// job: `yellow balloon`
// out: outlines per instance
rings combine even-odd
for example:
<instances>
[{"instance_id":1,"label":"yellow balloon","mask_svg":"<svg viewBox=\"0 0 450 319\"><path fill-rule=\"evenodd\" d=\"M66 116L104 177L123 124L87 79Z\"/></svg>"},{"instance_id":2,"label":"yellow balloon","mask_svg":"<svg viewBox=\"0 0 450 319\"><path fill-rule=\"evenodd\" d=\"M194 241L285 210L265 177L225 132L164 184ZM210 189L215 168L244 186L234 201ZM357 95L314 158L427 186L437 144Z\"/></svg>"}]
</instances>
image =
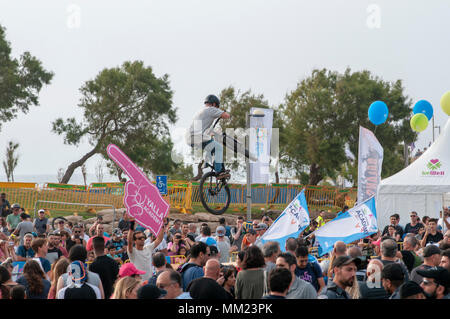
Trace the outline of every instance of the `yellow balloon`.
<instances>
[{"instance_id":1,"label":"yellow balloon","mask_svg":"<svg viewBox=\"0 0 450 319\"><path fill-rule=\"evenodd\" d=\"M410 123L412 129L417 132L421 132L425 130L427 128L428 124L428 119L425 114L421 113L417 113L411 118Z\"/></svg>"},{"instance_id":2,"label":"yellow balloon","mask_svg":"<svg viewBox=\"0 0 450 319\"><path fill-rule=\"evenodd\" d=\"M445 93L444 94L441 98L440 102L442 110L448 115L450 115L450 91L449 91Z\"/></svg>"}]
</instances>

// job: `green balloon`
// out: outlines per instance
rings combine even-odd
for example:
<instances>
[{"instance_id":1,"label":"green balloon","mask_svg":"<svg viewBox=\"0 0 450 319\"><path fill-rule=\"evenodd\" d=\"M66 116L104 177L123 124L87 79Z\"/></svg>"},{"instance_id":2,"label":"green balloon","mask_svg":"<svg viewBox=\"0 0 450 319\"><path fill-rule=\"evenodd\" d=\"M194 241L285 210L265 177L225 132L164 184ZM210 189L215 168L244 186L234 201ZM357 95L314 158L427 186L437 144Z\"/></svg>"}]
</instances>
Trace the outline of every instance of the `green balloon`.
<instances>
[{"instance_id":1,"label":"green balloon","mask_svg":"<svg viewBox=\"0 0 450 319\"><path fill-rule=\"evenodd\" d=\"M450 91L448 91L442 96L440 101L442 109L447 115L450 115Z\"/></svg>"},{"instance_id":2,"label":"green balloon","mask_svg":"<svg viewBox=\"0 0 450 319\"><path fill-rule=\"evenodd\" d=\"M413 131L420 132L424 131L427 127L429 122L427 117L425 114L421 113L417 113L411 118L410 123L411 127Z\"/></svg>"}]
</instances>

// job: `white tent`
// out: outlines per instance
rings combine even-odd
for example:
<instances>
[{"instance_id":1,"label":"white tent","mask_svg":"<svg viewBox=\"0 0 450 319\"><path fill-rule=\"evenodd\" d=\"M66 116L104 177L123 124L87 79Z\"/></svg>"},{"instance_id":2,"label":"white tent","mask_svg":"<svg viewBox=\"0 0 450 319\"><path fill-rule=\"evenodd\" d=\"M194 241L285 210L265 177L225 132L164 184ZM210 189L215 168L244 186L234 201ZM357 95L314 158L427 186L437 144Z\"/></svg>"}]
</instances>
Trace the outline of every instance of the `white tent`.
<instances>
[{"instance_id":1,"label":"white tent","mask_svg":"<svg viewBox=\"0 0 450 319\"><path fill-rule=\"evenodd\" d=\"M394 175L381 181L377 201L377 209L378 225L380 229L389 224L389 216L395 213L400 214L400 224L403 226L410 222L409 212L416 211L420 217L427 216L435 218L439 218L439 214L444 203L444 197L446 193L450 192L450 120L448 120L441 135L436 140L423 154L406 168Z\"/></svg>"}]
</instances>

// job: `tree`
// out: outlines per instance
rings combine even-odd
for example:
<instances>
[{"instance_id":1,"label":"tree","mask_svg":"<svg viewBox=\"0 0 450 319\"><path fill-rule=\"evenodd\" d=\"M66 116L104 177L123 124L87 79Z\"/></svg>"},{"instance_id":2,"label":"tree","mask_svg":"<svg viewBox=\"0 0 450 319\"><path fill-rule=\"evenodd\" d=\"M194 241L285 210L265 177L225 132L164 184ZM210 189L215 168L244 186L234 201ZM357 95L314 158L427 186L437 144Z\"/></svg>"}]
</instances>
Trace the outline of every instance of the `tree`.
<instances>
[{"instance_id":1,"label":"tree","mask_svg":"<svg viewBox=\"0 0 450 319\"><path fill-rule=\"evenodd\" d=\"M84 185L87 186L87 168L85 162L81 167L82 176L83 176Z\"/></svg>"},{"instance_id":2,"label":"tree","mask_svg":"<svg viewBox=\"0 0 450 319\"><path fill-rule=\"evenodd\" d=\"M299 83L296 89L286 96L285 103L280 106L285 129L282 133L284 142L280 147L286 155L283 159L284 164L295 171L302 184L308 179L308 184L316 185L324 178L328 176L333 178L337 169L347 160L344 152L345 140L338 134L340 119L339 107L334 99L338 74L337 73L325 70L314 70L311 76Z\"/></svg>"},{"instance_id":3,"label":"tree","mask_svg":"<svg viewBox=\"0 0 450 319\"><path fill-rule=\"evenodd\" d=\"M11 141L10 140L6 149L6 158L4 162L3 160L3 165L8 182L10 182L10 181L14 182L14 171L17 166L19 158L18 154L16 157L15 153L19 147L19 143L15 143Z\"/></svg>"},{"instance_id":4,"label":"tree","mask_svg":"<svg viewBox=\"0 0 450 319\"><path fill-rule=\"evenodd\" d=\"M265 99L263 94L255 94L248 90L244 92L237 90L232 86L229 86L221 91L219 98L221 102L219 107L231 115L231 119L220 121L221 130L225 133L227 128L238 129L246 129L246 115L252 107L261 108L271 108L269 102ZM232 168L242 174L245 172L245 165L236 159L231 164ZM277 111L275 109L274 114L273 127L281 129L282 123ZM224 158L226 161L226 150L224 150ZM278 182L278 172L276 172L276 179Z\"/></svg>"},{"instance_id":5,"label":"tree","mask_svg":"<svg viewBox=\"0 0 450 319\"><path fill-rule=\"evenodd\" d=\"M47 71L42 67L42 63L28 52L25 52L17 59L11 57L11 48L10 44L5 37L5 30L0 24L0 130L2 123L7 122L17 117L18 112L27 113L31 105L38 106L38 95L44 84L48 85L53 77L53 73Z\"/></svg>"},{"instance_id":6,"label":"tree","mask_svg":"<svg viewBox=\"0 0 450 319\"><path fill-rule=\"evenodd\" d=\"M355 183L357 179L357 163L359 132L359 125L373 130L384 149L384 156L382 177L392 175L403 167L403 147L398 147L405 142L410 143L416 140L417 136L409 127L411 101L404 94L401 80L392 83L384 81L372 75L369 71L353 72L348 68L343 74L322 69L313 71L311 76L305 79L298 84L296 89L286 96L285 102L281 107L283 119L286 129L283 134L284 142L282 146L287 155L284 159L284 163L294 169L301 180L312 185L317 185L322 179L329 177L333 179L340 174ZM374 125L369 122L367 114L370 104L377 100L383 100L389 107L390 115L385 124L379 125L374 131ZM346 155L345 148L351 152L352 157Z\"/></svg>"},{"instance_id":7,"label":"tree","mask_svg":"<svg viewBox=\"0 0 450 319\"><path fill-rule=\"evenodd\" d=\"M61 183L64 176L64 168L59 168L57 172L57 177L58 183Z\"/></svg>"},{"instance_id":8,"label":"tree","mask_svg":"<svg viewBox=\"0 0 450 319\"><path fill-rule=\"evenodd\" d=\"M174 163L169 159L173 144L169 136L169 125L176 122L176 110L172 104L172 91L169 84L168 74L158 78L154 75L151 67L145 67L142 61L124 62L121 67L102 70L94 80L87 81L80 89L82 95L79 105L84 111L84 116L82 122L77 122L75 118L64 119L60 118L53 122L53 132L64 136L64 144L78 145L83 138L87 138L92 149L78 160L69 165L61 183L68 183L75 169L80 166L93 155L99 153L107 159L106 148L109 143L114 143L119 147L140 167L147 173L154 171L161 173L168 172L174 167Z\"/></svg>"},{"instance_id":9,"label":"tree","mask_svg":"<svg viewBox=\"0 0 450 319\"><path fill-rule=\"evenodd\" d=\"M95 173L97 178L97 182L101 183L103 181L104 175L104 170L103 172L104 165L104 161L102 158L97 164L97 166L95 168Z\"/></svg>"},{"instance_id":10,"label":"tree","mask_svg":"<svg viewBox=\"0 0 450 319\"><path fill-rule=\"evenodd\" d=\"M360 125L373 131L384 150L384 156L382 172L381 174L383 178L390 176L404 168L404 149L403 144L410 144L417 139L417 133L411 130L409 122L410 122L412 101L405 95L401 80L390 82L385 81L367 71L353 72L348 68L340 77L336 92L336 99L342 111L343 117L340 126L340 131L347 142L349 150L353 155L354 159L349 158L349 162L348 169L353 173L347 179L353 182L356 187L357 179L359 128ZM382 100L388 105L389 111L389 116L387 120L384 124L376 126L368 120L368 109L371 103L377 100Z\"/></svg>"}]
</instances>

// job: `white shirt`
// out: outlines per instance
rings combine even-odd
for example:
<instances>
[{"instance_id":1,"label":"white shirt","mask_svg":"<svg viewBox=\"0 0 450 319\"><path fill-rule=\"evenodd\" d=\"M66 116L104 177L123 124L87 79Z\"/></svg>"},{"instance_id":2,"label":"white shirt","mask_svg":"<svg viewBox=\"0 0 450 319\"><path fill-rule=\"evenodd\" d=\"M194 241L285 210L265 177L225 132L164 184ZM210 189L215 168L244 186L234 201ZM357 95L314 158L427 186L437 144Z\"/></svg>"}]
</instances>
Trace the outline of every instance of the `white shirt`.
<instances>
[{"instance_id":1,"label":"white shirt","mask_svg":"<svg viewBox=\"0 0 450 319\"><path fill-rule=\"evenodd\" d=\"M442 230L442 232L445 236L446 231L448 230L443 218L440 218L438 221L438 225L441 226ZM450 222L450 217L447 217L446 219L449 224Z\"/></svg>"},{"instance_id":2,"label":"white shirt","mask_svg":"<svg viewBox=\"0 0 450 319\"><path fill-rule=\"evenodd\" d=\"M153 274L152 256L154 249L154 243L152 243L144 246L143 250L139 250L133 247L132 252L128 251L128 255L130 260L136 267L138 269L147 272L141 276L144 281L149 279Z\"/></svg>"},{"instance_id":3,"label":"white shirt","mask_svg":"<svg viewBox=\"0 0 450 319\"><path fill-rule=\"evenodd\" d=\"M154 249L156 253L157 252L168 248L168 245L166 239L163 238L160 244ZM151 240L149 236L145 241L145 245L149 245L151 242Z\"/></svg>"},{"instance_id":4,"label":"white shirt","mask_svg":"<svg viewBox=\"0 0 450 319\"><path fill-rule=\"evenodd\" d=\"M195 115L189 129L185 132L185 140L186 144L190 146L193 141L192 138L193 136L197 136L198 141L205 142L211 140L211 136L208 136L207 130L211 127L216 119L221 117L224 112L218 108L214 107L205 106L198 110ZM197 142L197 140L194 141Z\"/></svg>"}]
</instances>

